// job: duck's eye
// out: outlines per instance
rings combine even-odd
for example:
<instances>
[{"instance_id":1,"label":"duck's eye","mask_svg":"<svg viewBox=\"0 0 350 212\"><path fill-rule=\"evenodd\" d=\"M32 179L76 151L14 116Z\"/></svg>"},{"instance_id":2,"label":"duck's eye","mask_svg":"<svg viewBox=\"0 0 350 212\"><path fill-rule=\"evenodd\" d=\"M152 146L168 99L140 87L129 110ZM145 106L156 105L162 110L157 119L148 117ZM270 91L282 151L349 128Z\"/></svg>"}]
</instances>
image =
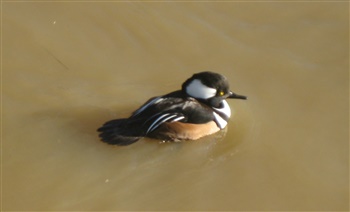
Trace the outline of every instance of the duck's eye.
<instances>
[{"instance_id":1,"label":"duck's eye","mask_svg":"<svg viewBox=\"0 0 350 212\"><path fill-rule=\"evenodd\" d=\"M225 94L224 91L220 91L219 94L221 96L223 96Z\"/></svg>"}]
</instances>

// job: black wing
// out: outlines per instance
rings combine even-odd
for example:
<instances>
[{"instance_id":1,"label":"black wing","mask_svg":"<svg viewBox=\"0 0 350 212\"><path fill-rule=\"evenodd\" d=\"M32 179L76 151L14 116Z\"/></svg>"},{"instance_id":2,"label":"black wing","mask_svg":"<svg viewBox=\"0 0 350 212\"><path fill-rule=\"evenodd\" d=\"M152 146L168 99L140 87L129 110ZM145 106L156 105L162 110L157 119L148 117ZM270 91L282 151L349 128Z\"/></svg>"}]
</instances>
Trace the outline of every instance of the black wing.
<instances>
[{"instance_id":1,"label":"black wing","mask_svg":"<svg viewBox=\"0 0 350 212\"><path fill-rule=\"evenodd\" d=\"M163 96L153 98L148 101L137 110L133 114L129 119L142 120L142 127L146 135L151 132L158 128L162 123L167 122L173 122L178 121L186 123L205 123L214 120L214 116L211 109L209 107L193 98L183 96L179 93L174 92L170 94Z\"/></svg>"},{"instance_id":2,"label":"black wing","mask_svg":"<svg viewBox=\"0 0 350 212\"><path fill-rule=\"evenodd\" d=\"M177 91L163 96L153 98L148 101L138 109L127 119L118 119L107 122L99 129L101 140L109 144L124 145L128 145L136 142L139 138L143 137L157 129L162 124L166 122L174 122L178 121L186 123L205 123L215 119L212 110L207 106L192 98L188 97L182 95L181 91Z\"/></svg>"}]
</instances>

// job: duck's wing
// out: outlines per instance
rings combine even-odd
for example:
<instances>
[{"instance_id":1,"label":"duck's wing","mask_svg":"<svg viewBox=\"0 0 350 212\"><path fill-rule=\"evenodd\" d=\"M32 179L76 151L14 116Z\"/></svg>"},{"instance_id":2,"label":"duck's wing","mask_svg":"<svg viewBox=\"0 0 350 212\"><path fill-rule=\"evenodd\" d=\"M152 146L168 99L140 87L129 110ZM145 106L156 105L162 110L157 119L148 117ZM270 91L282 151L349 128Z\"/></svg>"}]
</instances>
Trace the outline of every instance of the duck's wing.
<instances>
[{"instance_id":1,"label":"duck's wing","mask_svg":"<svg viewBox=\"0 0 350 212\"><path fill-rule=\"evenodd\" d=\"M146 136L154 131L164 123L178 122L187 123L205 123L215 119L211 110L206 106L192 98L181 96L181 93L173 93L166 95L152 98L149 100L138 109L127 119L118 119L107 122L99 129L101 140L109 144L124 145L128 145L134 143L140 138Z\"/></svg>"},{"instance_id":2,"label":"duck's wing","mask_svg":"<svg viewBox=\"0 0 350 212\"><path fill-rule=\"evenodd\" d=\"M213 120L214 116L212 112L209 107L201 103L195 99L189 97L175 96L175 94L158 97L153 98L148 101L137 110L133 114L128 120L142 123L141 127L146 135L154 131L161 125L166 122L177 122L198 124L201 123L205 123Z\"/></svg>"},{"instance_id":3,"label":"duck's wing","mask_svg":"<svg viewBox=\"0 0 350 212\"><path fill-rule=\"evenodd\" d=\"M162 97L154 97L149 100L138 109L128 118L111 120L103 124L97 131L100 132L99 136L103 142L110 144L117 145L129 145L137 141L151 132L155 129L161 124L165 122L177 121L182 120L186 117L181 114L182 113L175 112L180 102L184 101L180 98L173 98L170 100L166 97L160 96ZM171 105L174 103L176 105ZM161 113L158 111L162 111Z\"/></svg>"}]
</instances>

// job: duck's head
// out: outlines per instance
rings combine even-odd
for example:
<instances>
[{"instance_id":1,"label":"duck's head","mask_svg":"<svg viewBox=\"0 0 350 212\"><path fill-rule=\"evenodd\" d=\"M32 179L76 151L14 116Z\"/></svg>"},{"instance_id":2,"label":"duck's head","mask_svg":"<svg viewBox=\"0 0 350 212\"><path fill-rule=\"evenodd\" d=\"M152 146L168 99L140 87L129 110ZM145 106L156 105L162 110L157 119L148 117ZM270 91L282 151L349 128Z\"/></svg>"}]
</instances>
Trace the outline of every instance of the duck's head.
<instances>
[{"instance_id":1,"label":"duck's head","mask_svg":"<svg viewBox=\"0 0 350 212\"><path fill-rule=\"evenodd\" d=\"M229 84L225 76L212 72L201 72L195 74L190 78L185 81L182 85L182 91L188 95L199 100L209 104L211 106L219 108L221 105L222 101L228 98L237 99L247 99L246 96L236 94L229 90Z\"/></svg>"}]
</instances>

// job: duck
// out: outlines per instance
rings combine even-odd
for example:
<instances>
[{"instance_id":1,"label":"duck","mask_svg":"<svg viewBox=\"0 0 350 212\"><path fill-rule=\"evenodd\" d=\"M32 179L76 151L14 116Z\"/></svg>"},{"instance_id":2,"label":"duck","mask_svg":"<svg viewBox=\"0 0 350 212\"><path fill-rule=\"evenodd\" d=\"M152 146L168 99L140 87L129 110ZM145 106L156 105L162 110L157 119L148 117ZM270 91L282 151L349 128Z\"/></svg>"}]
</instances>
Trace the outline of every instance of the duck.
<instances>
[{"instance_id":1,"label":"duck","mask_svg":"<svg viewBox=\"0 0 350 212\"><path fill-rule=\"evenodd\" d=\"M172 141L176 142L188 140L197 140L201 138L215 133L222 130L226 127L231 116L231 110L229 105L226 100L229 99L237 99L246 100L247 96L237 94L231 91L229 87L229 83L226 77L218 73L207 71L194 74L183 83L180 89L161 96L152 97L132 113L130 117L111 120L103 124L98 130L101 141L113 145L124 146L132 144L144 137L166 141Z\"/></svg>"}]
</instances>

